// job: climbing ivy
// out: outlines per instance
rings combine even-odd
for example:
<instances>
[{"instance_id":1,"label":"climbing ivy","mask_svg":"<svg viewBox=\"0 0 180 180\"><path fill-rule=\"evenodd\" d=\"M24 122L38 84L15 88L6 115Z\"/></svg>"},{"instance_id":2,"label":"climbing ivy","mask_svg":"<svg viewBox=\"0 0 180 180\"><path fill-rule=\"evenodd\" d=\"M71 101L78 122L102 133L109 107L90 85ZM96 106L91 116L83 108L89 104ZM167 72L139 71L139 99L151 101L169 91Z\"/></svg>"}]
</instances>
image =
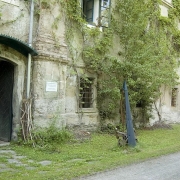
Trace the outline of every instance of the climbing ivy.
<instances>
[{"instance_id":1,"label":"climbing ivy","mask_svg":"<svg viewBox=\"0 0 180 180\"><path fill-rule=\"evenodd\" d=\"M120 0L112 1L111 16L111 22L108 28L104 28L100 29L100 27L88 28L86 22L83 18L80 0L35 0L39 8L38 15L41 9L45 9L53 11L53 8L57 3L60 7L58 16L54 18L52 29L57 29L59 20L63 18L66 26L65 36L72 61L70 65L73 72L79 80L78 66L78 62L81 58L85 63L84 74L88 71L96 73L98 82L97 89L97 99L98 107L101 119L117 119L119 112L122 121L124 108L123 106L122 85L126 79L128 85L130 101L133 113L137 106L140 106L145 120L148 120L153 103L160 97L161 93L160 89L162 85L170 87L175 85L178 78L176 73L177 65L177 58L179 53L180 41L180 33L176 26L177 18L180 18L180 0L173 0L173 4L174 8L170 8L169 13L169 17L161 17L159 5L162 1L158 0L146 0L142 1L136 0Z\"/></svg>"},{"instance_id":2,"label":"climbing ivy","mask_svg":"<svg viewBox=\"0 0 180 180\"><path fill-rule=\"evenodd\" d=\"M175 18L179 16L179 0L174 0L173 3L174 7L169 12L169 16L168 18L160 16L160 12L159 3L162 1L154 0L147 0L142 3L142 1L134 0L116 0L112 10L111 19L111 23L108 28L104 28L102 33L97 26L92 29L87 28L86 23L81 15L82 13L79 1L74 0L72 1L61 1L65 8L66 16L66 38L72 56L74 68L76 65L77 61L80 57L75 55L80 54L86 65L87 69L91 69L98 77L98 92L97 101L101 119L112 118L118 117L119 109L123 109L121 101L122 101L121 91L124 80L128 83L131 106L133 110L140 105L145 119L149 118L149 113L152 108L152 104L160 97L161 93L160 89L162 85L170 87L175 85L178 78L176 73L178 52L178 48L180 44L179 33L176 27ZM77 32L80 33L83 40L81 48L73 45L74 39L72 38Z\"/></svg>"},{"instance_id":3,"label":"climbing ivy","mask_svg":"<svg viewBox=\"0 0 180 180\"><path fill-rule=\"evenodd\" d=\"M132 108L136 108L136 105L140 105L146 114L152 106L152 103L157 100L160 95L160 89L163 84L169 86L173 86L177 78L176 71L177 64L176 59L177 54L173 48L171 38L173 31L174 26L171 25L174 24L173 20L166 18L161 17L159 7L159 1L151 1L153 0L145 1L142 5L142 2L135 0L121 0L117 2L115 9L115 13L119 13L119 18L114 18L113 24L115 28L115 32L119 38L119 43L122 47L122 51L119 58L116 59L113 64L114 64L113 68L116 72L123 80L127 80L129 87L130 100ZM121 23L121 28L116 26Z\"/></svg>"}]
</instances>

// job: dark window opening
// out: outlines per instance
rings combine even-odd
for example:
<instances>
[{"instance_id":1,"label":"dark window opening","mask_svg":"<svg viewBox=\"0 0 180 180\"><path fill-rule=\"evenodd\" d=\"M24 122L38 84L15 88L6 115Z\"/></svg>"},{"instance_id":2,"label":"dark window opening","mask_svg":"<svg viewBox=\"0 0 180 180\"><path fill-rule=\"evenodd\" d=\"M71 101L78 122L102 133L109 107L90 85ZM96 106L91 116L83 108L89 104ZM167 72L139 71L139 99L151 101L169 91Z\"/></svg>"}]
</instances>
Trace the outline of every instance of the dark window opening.
<instances>
[{"instance_id":1,"label":"dark window opening","mask_svg":"<svg viewBox=\"0 0 180 180\"><path fill-rule=\"evenodd\" d=\"M91 78L86 79L82 78L80 80L80 92L79 97L80 95L79 107L82 108L92 108L93 106L93 79Z\"/></svg>"},{"instance_id":2,"label":"dark window opening","mask_svg":"<svg viewBox=\"0 0 180 180\"><path fill-rule=\"evenodd\" d=\"M171 105L172 107L176 107L177 105L177 100L178 88L173 88L172 91L171 101Z\"/></svg>"},{"instance_id":3,"label":"dark window opening","mask_svg":"<svg viewBox=\"0 0 180 180\"><path fill-rule=\"evenodd\" d=\"M101 21L100 22L100 26L104 27L108 27L109 26L110 18L110 5L111 1L109 0L101 0L100 16Z\"/></svg>"},{"instance_id":4,"label":"dark window opening","mask_svg":"<svg viewBox=\"0 0 180 180\"><path fill-rule=\"evenodd\" d=\"M110 18L110 10L111 0L82 0L82 9L83 17L89 24L96 25L100 27L107 27L109 26Z\"/></svg>"},{"instance_id":5,"label":"dark window opening","mask_svg":"<svg viewBox=\"0 0 180 180\"><path fill-rule=\"evenodd\" d=\"M83 16L86 20L88 22L93 22L93 18L94 8L94 0L83 0Z\"/></svg>"},{"instance_id":6,"label":"dark window opening","mask_svg":"<svg viewBox=\"0 0 180 180\"><path fill-rule=\"evenodd\" d=\"M142 101L138 101L140 102L136 103L136 107L138 108L142 108L143 106Z\"/></svg>"}]
</instances>

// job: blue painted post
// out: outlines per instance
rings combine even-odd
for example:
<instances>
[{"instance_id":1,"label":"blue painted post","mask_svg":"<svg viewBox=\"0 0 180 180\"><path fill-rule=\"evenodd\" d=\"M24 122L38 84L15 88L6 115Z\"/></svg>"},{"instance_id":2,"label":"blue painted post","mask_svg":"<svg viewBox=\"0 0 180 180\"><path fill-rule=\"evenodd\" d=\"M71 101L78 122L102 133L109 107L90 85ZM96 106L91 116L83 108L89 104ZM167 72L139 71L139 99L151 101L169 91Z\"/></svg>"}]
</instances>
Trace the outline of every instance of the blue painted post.
<instances>
[{"instance_id":1,"label":"blue painted post","mask_svg":"<svg viewBox=\"0 0 180 180\"><path fill-rule=\"evenodd\" d=\"M126 83L126 81L124 81L123 88L125 93L125 97L126 113L126 119L127 133L128 141L128 145L132 147L136 146L136 142L134 132L132 120L130 106L129 102L128 91Z\"/></svg>"}]
</instances>

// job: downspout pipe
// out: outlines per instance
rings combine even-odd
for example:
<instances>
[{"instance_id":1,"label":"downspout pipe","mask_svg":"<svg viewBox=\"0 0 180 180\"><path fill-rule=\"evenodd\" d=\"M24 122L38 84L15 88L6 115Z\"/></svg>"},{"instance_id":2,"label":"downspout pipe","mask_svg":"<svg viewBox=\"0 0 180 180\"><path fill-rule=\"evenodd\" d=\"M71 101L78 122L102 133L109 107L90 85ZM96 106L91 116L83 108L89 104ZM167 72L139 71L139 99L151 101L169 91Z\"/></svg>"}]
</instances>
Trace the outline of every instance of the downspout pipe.
<instances>
[{"instance_id":1,"label":"downspout pipe","mask_svg":"<svg viewBox=\"0 0 180 180\"><path fill-rule=\"evenodd\" d=\"M33 29L33 25L34 9L34 0L31 0L30 11L30 17L29 32L29 38L28 43L31 48L32 46L32 39ZM28 55L28 60L27 75L27 88L26 92L27 94L26 93L27 100L30 96L30 92L31 76L31 62L32 58L30 52Z\"/></svg>"}]
</instances>

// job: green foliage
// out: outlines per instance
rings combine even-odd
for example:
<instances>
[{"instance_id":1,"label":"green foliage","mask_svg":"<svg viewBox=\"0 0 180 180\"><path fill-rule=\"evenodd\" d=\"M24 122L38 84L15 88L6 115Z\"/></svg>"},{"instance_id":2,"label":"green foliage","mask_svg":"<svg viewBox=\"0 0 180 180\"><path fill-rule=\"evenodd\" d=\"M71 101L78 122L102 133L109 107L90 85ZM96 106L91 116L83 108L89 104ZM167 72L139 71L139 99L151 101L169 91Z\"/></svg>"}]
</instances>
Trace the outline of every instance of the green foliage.
<instances>
[{"instance_id":1,"label":"green foliage","mask_svg":"<svg viewBox=\"0 0 180 180\"><path fill-rule=\"evenodd\" d=\"M106 133L111 134L115 134L115 126L113 124L109 123L106 125L102 124L100 128L100 133Z\"/></svg>"},{"instance_id":2,"label":"green foliage","mask_svg":"<svg viewBox=\"0 0 180 180\"><path fill-rule=\"evenodd\" d=\"M82 72L90 71L96 73L98 78L97 93L97 102L101 120L106 119L113 119L118 116L120 104L123 100L122 94L122 85L124 80L127 81L131 106L133 113L137 104L141 104L142 113L146 123L150 116L152 104L159 98L161 94L160 89L162 85L170 87L174 86L178 78L176 73L178 52L179 50L180 38L175 19L180 17L179 0L173 0L173 4L174 8L170 8L168 18L160 16L160 10L159 6L160 0L144 0L143 2L138 0L118 0L112 2L111 17L111 22L108 28L103 28L101 32L99 27L90 28L86 27L87 23L83 18L82 13L81 1L73 0L69 1L65 0L52 0L54 1L40 0L40 7L53 10L51 6L56 3L61 6L60 14L55 17L52 28L57 29L58 21L62 18L62 14L65 15L66 36L66 40L72 61L70 65L72 68L75 75L79 76L77 69L78 67L77 63L79 59L83 59L86 66Z\"/></svg>"},{"instance_id":3,"label":"green foliage","mask_svg":"<svg viewBox=\"0 0 180 180\"><path fill-rule=\"evenodd\" d=\"M178 0L172 0L173 6L173 8L174 16L179 17L180 17L180 1Z\"/></svg>"},{"instance_id":4,"label":"green foliage","mask_svg":"<svg viewBox=\"0 0 180 180\"><path fill-rule=\"evenodd\" d=\"M152 104L160 95L160 89L162 85L168 86L172 86L175 84L178 77L176 73L177 63L176 58L177 56L176 51L173 47L173 43L170 36L173 32L174 28L174 21L169 18L164 18L159 16L159 10L158 1L146 1L143 3L137 0L121 0L116 2L116 6L113 12L113 16L110 28L101 34L100 38L91 46L88 46L84 51L85 62L92 67L93 70L103 73L105 76L99 78L100 85L98 91L99 108L103 115L107 112L112 112L113 110L117 110L118 103L118 99L120 99L120 91L124 80L127 80L129 91L130 100L132 108L135 108L136 104L141 103L143 113L147 114L146 118L149 117L148 113L151 108ZM111 34L117 37L115 44L121 48L119 55L113 57L108 55L109 49L113 47Z\"/></svg>"},{"instance_id":5,"label":"green foliage","mask_svg":"<svg viewBox=\"0 0 180 180\"><path fill-rule=\"evenodd\" d=\"M180 48L180 31L176 31L173 35L173 40L174 46L178 52Z\"/></svg>"},{"instance_id":6,"label":"green foliage","mask_svg":"<svg viewBox=\"0 0 180 180\"><path fill-rule=\"evenodd\" d=\"M36 145L43 147L43 146L47 146L49 144L62 144L68 142L72 137L72 135L65 129L60 129L55 126L56 125L51 125L50 127L41 129L34 132L35 141Z\"/></svg>"},{"instance_id":7,"label":"green foliage","mask_svg":"<svg viewBox=\"0 0 180 180\"><path fill-rule=\"evenodd\" d=\"M7 171L2 171L0 176L4 179L9 179L13 180L22 179L39 179L37 180L46 179L70 179L81 179L80 177L87 175L92 174L99 171L104 171L109 169L113 169L119 166L124 166L133 163L141 162L147 159L153 158L167 154L179 151L180 147L180 125L175 125L172 130L163 129L147 130L138 130L137 133L138 142L136 148L124 147L118 147L117 142L115 135L105 134L93 134L91 140L80 143L76 143L66 144L59 148L61 149L60 153L55 153L47 151L40 151L28 147L16 146L10 146L17 154L18 155L24 156L27 158L18 158L18 167L16 164L12 167L12 163L8 163L7 159L12 159L12 154L8 152L7 154L1 153L0 164L6 164ZM42 166L38 163L45 160L52 161L51 165ZM25 163L29 167L34 167L30 170L27 170L27 168L23 166ZM30 163L30 159L34 163ZM2 165L2 170L4 170ZM11 168L11 171L8 169Z\"/></svg>"},{"instance_id":8,"label":"green foliage","mask_svg":"<svg viewBox=\"0 0 180 180\"><path fill-rule=\"evenodd\" d=\"M67 130L64 128L61 129L57 127L57 125L56 121L53 121L48 127L44 128L40 128L36 129L31 132L31 138L30 136L27 140L23 140L20 134L19 135L19 139L17 143L20 145L30 146L33 147L43 150L55 151L59 151L59 149L55 148L58 146L56 145L61 145L66 143L70 141L73 137L71 133Z\"/></svg>"}]
</instances>

